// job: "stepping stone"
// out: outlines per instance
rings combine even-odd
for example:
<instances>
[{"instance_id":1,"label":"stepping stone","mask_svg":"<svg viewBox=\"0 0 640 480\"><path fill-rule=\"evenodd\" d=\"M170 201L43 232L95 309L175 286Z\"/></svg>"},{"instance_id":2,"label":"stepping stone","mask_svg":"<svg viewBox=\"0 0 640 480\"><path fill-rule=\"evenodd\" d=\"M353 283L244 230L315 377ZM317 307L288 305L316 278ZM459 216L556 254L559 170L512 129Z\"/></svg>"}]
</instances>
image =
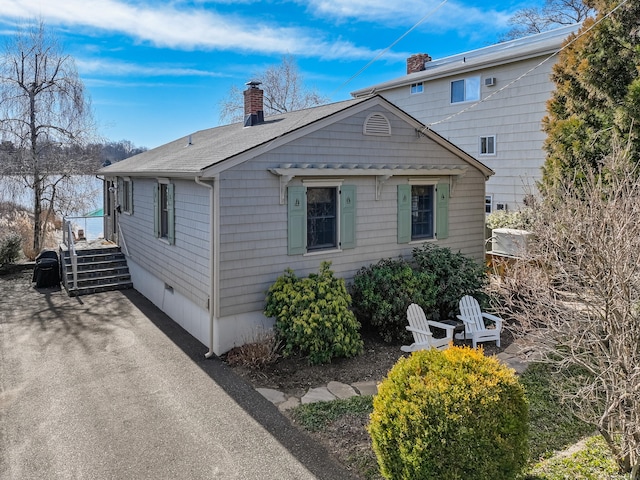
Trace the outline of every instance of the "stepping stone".
<instances>
[{"instance_id":1,"label":"stepping stone","mask_svg":"<svg viewBox=\"0 0 640 480\"><path fill-rule=\"evenodd\" d=\"M506 353L512 355L519 355L524 347L520 342L516 341L515 341L505 348L504 352L502 353Z\"/></svg>"},{"instance_id":2,"label":"stepping stone","mask_svg":"<svg viewBox=\"0 0 640 480\"><path fill-rule=\"evenodd\" d=\"M354 396L358 396L358 393L350 386L341 382L331 381L327 386L328 391L336 397L340 399L346 399Z\"/></svg>"},{"instance_id":3,"label":"stepping stone","mask_svg":"<svg viewBox=\"0 0 640 480\"><path fill-rule=\"evenodd\" d=\"M277 405L279 410L281 411L285 411L296 407L300 405L300 399L296 398L298 397L291 397L289 398L284 402Z\"/></svg>"},{"instance_id":4,"label":"stepping stone","mask_svg":"<svg viewBox=\"0 0 640 480\"><path fill-rule=\"evenodd\" d=\"M256 390L264 397L271 402L277 405L286 401L286 396L281 392L273 389L265 388L257 388Z\"/></svg>"},{"instance_id":5,"label":"stepping stone","mask_svg":"<svg viewBox=\"0 0 640 480\"><path fill-rule=\"evenodd\" d=\"M516 358L515 354L511 354L506 352L501 352L496 355L496 359L497 358L504 363L508 364L511 360Z\"/></svg>"},{"instance_id":6,"label":"stepping stone","mask_svg":"<svg viewBox=\"0 0 640 480\"><path fill-rule=\"evenodd\" d=\"M513 358L509 363L508 362L509 367L514 369L515 370L517 374L522 374L527 368L529 364L528 362Z\"/></svg>"},{"instance_id":7,"label":"stepping stone","mask_svg":"<svg viewBox=\"0 0 640 480\"><path fill-rule=\"evenodd\" d=\"M378 386L376 381L367 381L365 382L357 382L350 385L361 395L365 395L370 396L376 395L378 391Z\"/></svg>"},{"instance_id":8,"label":"stepping stone","mask_svg":"<svg viewBox=\"0 0 640 480\"><path fill-rule=\"evenodd\" d=\"M301 404L313 403L325 401L332 401L337 398L325 387L317 387L309 390L301 399Z\"/></svg>"}]
</instances>

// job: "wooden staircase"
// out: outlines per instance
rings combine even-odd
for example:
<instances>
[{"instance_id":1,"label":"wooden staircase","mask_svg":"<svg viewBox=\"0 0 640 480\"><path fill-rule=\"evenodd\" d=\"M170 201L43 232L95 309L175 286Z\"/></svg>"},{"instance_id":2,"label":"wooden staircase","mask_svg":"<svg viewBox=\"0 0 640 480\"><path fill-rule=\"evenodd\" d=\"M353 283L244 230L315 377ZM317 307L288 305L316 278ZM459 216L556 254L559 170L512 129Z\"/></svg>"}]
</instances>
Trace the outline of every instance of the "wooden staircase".
<instances>
[{"instance_id":1,"label":"wooden staircase","mask_svg":"<svg viewBox=\"0 0 640 480\"><path fill-rule=\"evenodd\" d=\"M60 250L62 281L65 289L70 296L78 296L107 291L126 289L132 288L133 286L126 258L117 245L106 247L77 249L77 285L73 285L73 269L69 250L65 248Z\"/></svg>"}]
</instances>

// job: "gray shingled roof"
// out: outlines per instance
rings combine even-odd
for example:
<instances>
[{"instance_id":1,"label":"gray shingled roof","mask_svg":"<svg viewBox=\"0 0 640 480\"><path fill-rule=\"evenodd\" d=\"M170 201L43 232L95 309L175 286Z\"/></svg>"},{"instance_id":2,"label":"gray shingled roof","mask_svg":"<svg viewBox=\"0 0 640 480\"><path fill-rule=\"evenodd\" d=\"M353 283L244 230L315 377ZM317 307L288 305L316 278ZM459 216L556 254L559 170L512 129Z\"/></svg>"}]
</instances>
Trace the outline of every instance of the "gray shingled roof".
<instances>
[{"instance_id":1,"label":"gray shingled roof","mask_svg":"<svg viewBox=\"0 0 640 480\"><path fill-rule=\"evenodd\" d=\"M244 128L242 123L238 123L199 131L191 135L191 144L188 136L150 150L103 168L98 173L102 175L147 175L184 176L197 175L203 170L308 125L370 99L360 98L329 104L268 117L260 124Z\"/></svg>"}]
</instances>

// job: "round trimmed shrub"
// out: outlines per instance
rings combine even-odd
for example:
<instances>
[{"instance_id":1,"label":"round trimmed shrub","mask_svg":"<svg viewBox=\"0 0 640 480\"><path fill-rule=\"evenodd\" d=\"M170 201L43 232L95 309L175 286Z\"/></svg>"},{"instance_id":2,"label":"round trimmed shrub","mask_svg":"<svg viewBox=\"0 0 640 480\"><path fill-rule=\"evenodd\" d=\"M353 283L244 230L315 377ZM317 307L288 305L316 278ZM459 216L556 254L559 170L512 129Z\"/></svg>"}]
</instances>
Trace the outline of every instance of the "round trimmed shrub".
<instances>
[{"instance_id":1,"label":"round trimmed shrub","mask_svg":"<svg viewBox=\"0 0 640 480\"><path fill-rule=\"evenodd\" d=\"M295 353L307 355L311 364L329 363L334 357L352 357L362 353L363 342L360 336L360 325L355 316L349 309L351 299L346 289L344 280L335 277L330 269L330 262L322 262L319 273L300 279L289 269L268 289L265 312L266 316L276 318L275 331L283 345L283 356L289 356Z\"/></svg>"},{"instance_id":2,"label":"round trimmed shrub","mask_svg":"<svg viewBox=\"0 0 640 480\"><path fill-rule=\"evenodd\" d=\"M522 470L527 462L528 406L524 391L513 371L492 357L485 357L483 351L462 347L452 347L444 351L432 349L415 352L409 357L400 359L381 384L373 402L373 410L368 428L383 477L390 479L448 479L501 480L514 479Z\"/></svg>"}]
</instances>

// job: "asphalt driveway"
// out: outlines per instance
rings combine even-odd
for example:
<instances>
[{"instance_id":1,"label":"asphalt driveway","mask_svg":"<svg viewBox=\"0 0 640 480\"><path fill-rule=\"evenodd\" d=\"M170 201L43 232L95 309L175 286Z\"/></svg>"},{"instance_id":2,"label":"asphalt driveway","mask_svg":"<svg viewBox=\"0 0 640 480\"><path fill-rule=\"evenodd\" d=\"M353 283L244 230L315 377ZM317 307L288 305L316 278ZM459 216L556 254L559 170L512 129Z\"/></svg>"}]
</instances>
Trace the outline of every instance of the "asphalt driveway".
<instances>
[{"instance_id":1,"label":"asphalt driveway","mask_svg":"<svg viewBox=\"0 0 640 480\"><path fill-rule=\"evenodd\" d=\"M323 448L289 424L277 409L217 359L204 360L205 348L135 291L111 292L73 298L58 289L37 290L31 286L29 271L18 275L0 276L0 479L293 479L347 479L351 476L334 462Z\"/></svg>"}]
</instances>

